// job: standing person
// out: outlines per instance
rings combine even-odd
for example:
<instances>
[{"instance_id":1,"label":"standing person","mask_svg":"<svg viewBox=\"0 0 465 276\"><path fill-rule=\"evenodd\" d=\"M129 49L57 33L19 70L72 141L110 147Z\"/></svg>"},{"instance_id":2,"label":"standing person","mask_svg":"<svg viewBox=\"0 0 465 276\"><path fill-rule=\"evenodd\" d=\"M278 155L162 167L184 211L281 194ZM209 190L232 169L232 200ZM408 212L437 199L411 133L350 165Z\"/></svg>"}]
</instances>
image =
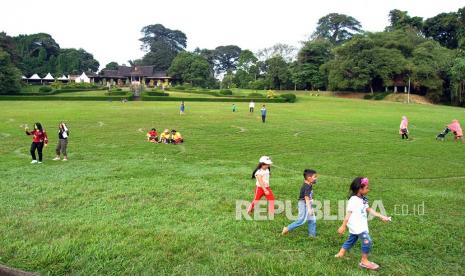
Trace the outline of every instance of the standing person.
<instances>
[{"instance_id":1,"label":"standing person","mask_svg":"<svg viewBox=\"0 0 465 276\"><path fill-rule=\"evenodd\" d=\"M236 104L232 104L232 112L236 112L237 111L237 107Z\"/></svg>"},{"instance_id":2,"label":"standing person","mask_svg":"<svg viewBox=\"0 0 465 276\"><path fill-rule=\"evenodd\" d=\"M255 104L253 100L251 100L251 102L249 104L249 112L252 113L254 112Z\"/></svg>"},{"instance_id":3,"label":"standing person","mask_svg":"<svg viewBox=\"0 0 465 276\"><path fill-rule=\"evenodd\" d=\"M30 151L32 159L31 164L40 163L38 164L42 163L43 157L42 151L45 144L46 147L48 143L48 138L46 133L41 124L39 123L35 123L34 126L34 130L33 130L29 132L29 130L27 126L25 129L26 135L31 135L33 136L33 140L31 146ZM39 158L38 162L35 154L36 148L38 153Z\"/></svg>"},{"instance_id":4,"label":"standing person","mask_svg":"<svg viewBox=\"0 0 465 276\"><path fill-rule=\"evenodd\" d=\"M369 234L367 218L367 212L387 223L392 218L382 215L369 207L367 198L366 197L369 191L369 180L365 177L357 177L352 182L350 186L350 191L349 200L347 206L347 213L338 231L340 235L344 234L347 227L349 228L349 236L342 246L339 252L335 257L339 258L344 256L347 251L351 249L359 238L361 241L361 259L359 266L366 269L375 270L379 268L379 265L368 260L368 256L372 247L372 241Z\"/></svg>"},{"instance_id":5,"label":"standing person","mask_svg":"<svg viewBox=\"0 0 465 276\"><path fill-rule=\"evenodd\" d=\"M448 125L448 127L453 133L455 138L453 139L457 142L459 140L461 140L462 143L464 143L463 132L460 124L458 120L456 119L454 119L451 124Z\"/></svg>"},{"instance_id":6,"label":"standing person","mask_svg":"<svg viewBox=\"0 0 465 276\"><path fill-rule=\"evenodd\" d=\"M184 101L182 101L180 107L180 115L183 115L185 111L185 105Z\"/></svg>"},{"instance_id":7,"label":"standing person","mask_svg":"<svg viewBox=\"0 0 465 276\"><path fill-rule=\"evenodd\" d=\"M261 109L261 112L262 122L265 123L267 112L265 105L263 105Z\"/></svg>"},{"instance_id":8,"label":"standing person","mask_svg":"<svg viewBox=\"0 0 465 276\"><path fill-rule=\"evenodd\" d=\"M256 179L256 184L255 195L253 200L247 210L248 213L251 213L253 211L254 207L264 195L269 203L268 208L268 212L270 215L274 215L274 196L269 184L270 174L270 169L272 162L269 156L262 156L259 160L259 164L253 172L252 175L252 179Z\"/></svg>"},{"instance_id":9,"label":"standing person","mask_svg":"<svg viewBox=\"0 0 465 276\"><path fill-rule=\"evenodd\" d=\"M291 231L307 222L308 222L308 234L311 238L316 236L316 219L314 211L312 207L313 199L313 185L316 184L318 176L315 170L310 169L306 169L303 173L304 178L304 182L300 190L298 205L298 219L286 227L284 227L282 231L282 235L286 235L290 231Z\"/></svg>"},{"instance_id":10,"label":"standing person","mask_svg":"<svg viewBox=\"0 0 465 276\"><path fill-rule=\"evenodd\" d=\"M402 139L404 139L404 136L407 140L409 139L408 134L408 118L406 116L402 116L402 119L400 125L399 134L400 134Z\"/></svg>"},{"instance_id":11,"label":"standing person","mask_svg":"<svg viewBox=\"0 0 465 276\"><path fill-rule=\"evenodd\" d=\"M64 122L61 122L58 127L59 127L58 134L58 143L56 149L56 156L53 160L55 161L60 160L60 152L63 156L63 161L67 161L68 160L67 155L67 149L69 133L69 129L67 127Z\"/></svg>"}]
</instances>

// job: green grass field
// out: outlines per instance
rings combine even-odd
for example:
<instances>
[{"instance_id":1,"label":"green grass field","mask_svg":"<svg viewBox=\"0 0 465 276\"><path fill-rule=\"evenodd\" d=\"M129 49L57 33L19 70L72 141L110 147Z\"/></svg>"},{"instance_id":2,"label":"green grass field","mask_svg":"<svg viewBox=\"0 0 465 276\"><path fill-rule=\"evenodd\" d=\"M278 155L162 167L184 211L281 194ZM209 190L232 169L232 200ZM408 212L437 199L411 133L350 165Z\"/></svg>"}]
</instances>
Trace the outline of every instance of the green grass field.
<instances>
[{"instance_id":1,"label":"green grass field","mask_svg":"<svg viewBox=\"0 0 465 276\"><path fill-rule=\"evenodd\" d=\"M261 155L270 155L273 160L271 187L278 200L292 200L295 211L303 168L315 168L321 175L314 194L317 200L331 200L331 212L336 213L338 200L345 200L351 179L361 174L370 177L370 201L381 200L393 222L388 224L375 219L369 222L374 245L371 260L381 265L380 274L465 275L465 208L465 144L454 143L450 134L444 143L435 141L434 136L455 117L465 123L465 109L449 107L301 96L296 104L268 104L268 123L262 124L257 110L253 116L247 112L247 103L238 104L239 113L231 113L229 103L186 103L186 116L178 116L179 102L1 102L0 131L2 142L0 149L0 264L45 274L120 275L143 274L315 274L369 274L358 268L360 249L358 243L344 261L333 258L346 238L336 233L341 221L317 221L317 239L308 239L305 225L283 238L280 234L282 227L291 222L281 213L272 221L238 221L235 217L236 200L252 200L255 183L249 177ZM49 132L50 144L45 150L45 164L31 166L29 153L30 139L20 126L28 123L30 127L39 120ZM151 127L178 129L183 135L186 143L178 146L146 143L145 132ZM69 162L52 161L57 139L57 124L61 120L68 122L70 129ZM400 119L403 114L409 116L412 141L401 141L398 134ZM411 207L424 203L424 215L413 215ZM396 206L410 206L410 214L394 214Z\"/></svg>"}]
</instances>

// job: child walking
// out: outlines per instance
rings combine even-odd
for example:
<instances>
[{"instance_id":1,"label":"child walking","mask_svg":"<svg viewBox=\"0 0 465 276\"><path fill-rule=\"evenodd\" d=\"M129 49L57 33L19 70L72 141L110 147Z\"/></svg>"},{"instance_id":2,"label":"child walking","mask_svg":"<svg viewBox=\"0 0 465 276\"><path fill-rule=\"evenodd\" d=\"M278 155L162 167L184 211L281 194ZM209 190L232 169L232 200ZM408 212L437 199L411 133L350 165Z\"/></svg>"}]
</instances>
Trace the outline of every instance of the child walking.
<instances>
[{"instance_id":1,"label":"child walking","mask_svg":"<svg viewBox=\"0 0 465 276\"><path fill-rule=\"evenodd\" d=\"M183 115L185 112L185 104L183 100L180 105L180 115Z\"/></svg>"},{"instance_id":2,"label":"child walking","mask_svg":"<svg viewBox=\"0 0 465 276\"><path fill-rule=\"evenodd\" d=\"M261 113L262 121L264 124L266 120L267 111L265 105L263 105L261 109Z\"/></svg>"},{"instance_id":3,"label":"child walking","mask_svg":"<svg viewBox=\"0 0 465 276\"><path fill-rule=\"evenodd\" d=\"M407 140L409 139L408 134L408 118L406 116L402 116L402 119L400 125L399 134L400 134L402 139L404 139L404 136Z\"/></svg>"},{"instance_id":4,"label":"child walking","mask_svg":"<svg viewBox=\"0 0 465 276\"><path fill-rule=\"evenodd\" d=\"M317 181L317 174L315 170L310 169L306 169L303 174L304 178L304 182L300 190L298 205L298 219L286 227L284 227L282 231L282 235L286 235L290 231L291 231L307 222L308 222L308 234L311 238L316 236L316 218L312 207L313 197L313 186Z\"/></svg>"},{"instance_id":5,"label":"child walking","mask_svg":"<svg viewBox=\"0 0 465 276\"><path fill-rule=\"evenodd\" d=\"M40 163L38 164L42 163L42 160L43 156L42 152L44 145L47 146L48 142L48 138L46 133L41 124L39 123L35 123L34 128L35 129L29 132L28 126L27 128L26 126L25 131L26 135L31 135L33 136L33 140L31 146L30 151L32 159L31 164ZM39 161L37 161L35 153L36 149L38 153Z\"/></svg>"},{"instance_id":6,"label":"child walking","mask_svg":"<svg viewBox=\"0 0 465 276\"><path fill-rule=\"evenodd\" d=\"M68 160L67 155L67 146L68 144L69 130L68 128L63 121L59 124L58 137L58 142L57 146L55 150L56 152L56 156L53 160L55 161L60 160L60 152L63 156L63 160L61 161L66 161Z\"/></svg>"},{"instance_id":7,"label":"child walking","mask_svg":"<svg viewBox=\"0 0 465 276\"><path fill-rule=\"evenodd\" d=\"M372 241L369 234L367 218L367 213L369 213L376 217L377 217L386 222L391 220L391 218L383 215L370 208L368 204L368 200L366 197L369 191L369 180L365 177L357 177L351 182L349 200L347 206L347 213L342 224L338 230L338 233L342 235L348 226L350 235L349 236L342 246L339 252L335 257L339 258L344 256L347 251L351 249L359 238L361 241L361 260L358 266L371 270L375 270L379 268L379 265L368 260L368 256L372 247Z\"/></svg>"},{"instance_id":8,"label":"child walking","mask_svg":"<svg viewBox=\"0 0 465 276\"><path fill-rule=\"evenodd\" d=\"M251 213L253 211L254 207L261 198L265 196L269 204L268 207L268 211L269 215L274 215L274 196L272 191L269 185L270 171L270 167L272 163L270 157L266 156L262 156L259 160L259 164L252 174L252 179L256 179L256 184L255 195L253 200L247 210L248 213Z\"/></svg>"}]
</instances>

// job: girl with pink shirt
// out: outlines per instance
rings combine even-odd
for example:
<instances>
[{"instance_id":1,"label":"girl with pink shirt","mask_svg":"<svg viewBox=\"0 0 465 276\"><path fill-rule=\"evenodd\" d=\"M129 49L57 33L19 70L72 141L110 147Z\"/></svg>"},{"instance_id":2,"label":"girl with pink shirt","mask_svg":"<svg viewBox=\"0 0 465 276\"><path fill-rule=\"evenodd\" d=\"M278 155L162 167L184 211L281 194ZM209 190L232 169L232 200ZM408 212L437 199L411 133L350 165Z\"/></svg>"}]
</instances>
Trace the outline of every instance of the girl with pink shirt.
<instances>
[{"instance_id":1,"label":"girl with pink shirt","mask_svg":"<svg viewBox=\"0 0 465 276\"><path fill-rule=\"evenodd\" d=\"M448 125L448 128L453 132L455 137L455 141L461 140L462 143L464 143L463 133L462 129L458 120L454 119L451 124Z\"/></svg>"},{"instance_id":2,"label":"girl with pink shirt","mask_svg":"<svg viewBox=\"0 0 465 276\"><path fill-rule=\"evenodd\" d=\"M409 139L408 134L408 118L406 116L402 116L402 119L400 125L399 134L400 134L402 139L404 139L404 136L407 140Z\"/></svg>"}]
</instances>

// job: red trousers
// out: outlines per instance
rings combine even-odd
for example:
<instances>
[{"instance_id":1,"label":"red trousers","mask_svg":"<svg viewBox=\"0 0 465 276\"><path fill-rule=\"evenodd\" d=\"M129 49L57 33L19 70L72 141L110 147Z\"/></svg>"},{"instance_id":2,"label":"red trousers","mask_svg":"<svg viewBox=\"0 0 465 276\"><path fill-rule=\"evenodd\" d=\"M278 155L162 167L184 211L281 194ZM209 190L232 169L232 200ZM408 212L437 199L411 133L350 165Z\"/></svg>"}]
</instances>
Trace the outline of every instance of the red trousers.
<instances>
[{"instance_id":1,"label":"red trousers","mask_svg":"<svg viewBox=\"0 0 465 276\"><path fill-rule=\"evenodd\" d=\"M253 211L254 207L260 199L261 199L264 195L269 203L268 208L268 213L270 214L274 214L274 201L275 199L272 191L271 188L268 187L267 189L269 193L270 194L266 195L265 194L264 190L260 187L256 187L255 191L255 195L253 200L247 210L248 213L251 213Z\"/></svg>"}]
</instances>

